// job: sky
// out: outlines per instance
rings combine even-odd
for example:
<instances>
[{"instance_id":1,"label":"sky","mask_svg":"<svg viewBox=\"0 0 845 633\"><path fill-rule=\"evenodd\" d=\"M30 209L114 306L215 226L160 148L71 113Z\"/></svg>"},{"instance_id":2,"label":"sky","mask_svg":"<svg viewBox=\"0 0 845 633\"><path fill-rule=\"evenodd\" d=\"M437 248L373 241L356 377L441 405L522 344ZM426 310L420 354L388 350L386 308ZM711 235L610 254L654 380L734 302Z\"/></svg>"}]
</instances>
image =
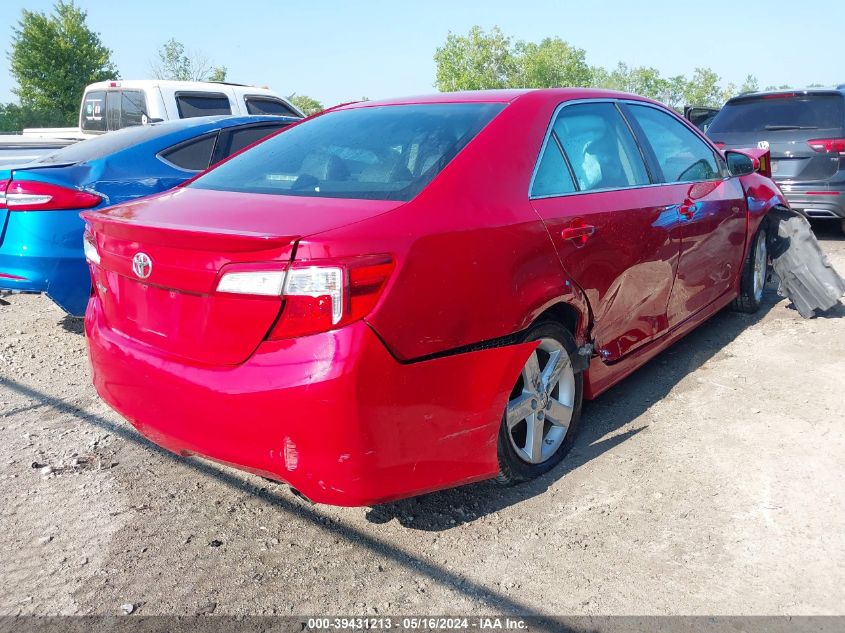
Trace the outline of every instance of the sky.
<instances>
[{"instance_id":1,"label":"sky","mask_svg":"<svg viewBox=\"0 0 845 633\"><path fill-rule=\"evenodd\" d=\"M371 99L434 92L434 52L450 31L463 34L476 24L488 29L496 25L515 38L533 41L556 36L586 50L588 64L612 67L618 62L655 67L664 75L691 74L697 66L711 67L727 83L741 84L747 73L757 76L760 86L788 84L800 88L810 83L833 84L845 82L845 68L842 64L842 26L845 22L844 0L767 0L763 2L712 0L708 3L635 0L482 0L392 0L324 0L299 3L268 0L241 5L231 0L145 0L137 2L106 0L75 0L88 14L88 24L113 52L113 59L124 79L151 78L150 64L162 44L172 37L205 56L215 65L227 66L229 81L268 86L284 95L294 93L312 96L327 106L364 97ZM10 49L12 19L23 9L49 12L54 0L3 0L6 27L0 27L0 41L5 52ZM13 82L5 53L0 60L0 102L14 101Z\"/></svg>"}]
</instances>

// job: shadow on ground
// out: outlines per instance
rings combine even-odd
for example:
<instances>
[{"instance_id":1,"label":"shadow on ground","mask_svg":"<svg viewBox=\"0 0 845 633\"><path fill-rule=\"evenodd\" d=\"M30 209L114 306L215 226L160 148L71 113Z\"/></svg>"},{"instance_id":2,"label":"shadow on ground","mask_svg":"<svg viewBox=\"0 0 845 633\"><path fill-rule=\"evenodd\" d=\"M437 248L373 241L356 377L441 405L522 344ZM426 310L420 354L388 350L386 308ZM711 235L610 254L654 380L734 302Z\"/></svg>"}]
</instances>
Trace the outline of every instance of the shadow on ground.
<instances>
[{"instance_id":1,"label":"shadow on ground","mask_svg":"<svg viewBox=\"0 0 845 633\"><path fill-rule=\"evenodd\" d=\"M767 288L763 306L756 314L748 315L724 310L595 400L584 404L579 436L572 450L559 467L534 481L505 489L492 482L484 482L373 507L366 518L373 523L383 523L394 519L407 528L429 531L441 531L472 521L545 492L556 480L637 435L645 426L618 431L644 413L654 404L666 396L673 387L720 351L746 329L764 318L770 309L780 301L770 284Z\"/></svg>"},{"instance_id":2,"label":"shadow on ground","mask_svg":"<svg viewBox=\"0 0 845 633\"><path fill-rule=\"evenodd\" d=\"M84 319L81 317L74 317L70 315L64 315L59 324L66 331L75 334L84 334Z\"/></svg>"}]
</instances>

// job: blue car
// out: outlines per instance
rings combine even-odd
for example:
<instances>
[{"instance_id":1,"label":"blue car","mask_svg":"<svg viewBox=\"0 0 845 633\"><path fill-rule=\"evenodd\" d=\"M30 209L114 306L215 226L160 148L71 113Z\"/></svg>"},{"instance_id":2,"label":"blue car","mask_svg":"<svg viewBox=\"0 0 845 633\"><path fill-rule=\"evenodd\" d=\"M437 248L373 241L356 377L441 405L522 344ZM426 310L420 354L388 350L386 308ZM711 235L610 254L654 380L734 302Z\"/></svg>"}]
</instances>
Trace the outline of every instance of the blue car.
<instances>
[{"instance_id":1,"label":"blue car","mask_svg":"<svg viewBox=\"0 0 845 633\"><path fill-rule=\"evenodd\" d=\"M90 293L90 277L83 251L83 222L79 216L80 210L103 208L132 199L161 192L176 186L217 162L299 119L279 116L217 116L185 119L123 129L66 147L21 166L0 167L0 290L45 293L66 312L77 317L84 313Z\"/></svg>"}]
</instances>

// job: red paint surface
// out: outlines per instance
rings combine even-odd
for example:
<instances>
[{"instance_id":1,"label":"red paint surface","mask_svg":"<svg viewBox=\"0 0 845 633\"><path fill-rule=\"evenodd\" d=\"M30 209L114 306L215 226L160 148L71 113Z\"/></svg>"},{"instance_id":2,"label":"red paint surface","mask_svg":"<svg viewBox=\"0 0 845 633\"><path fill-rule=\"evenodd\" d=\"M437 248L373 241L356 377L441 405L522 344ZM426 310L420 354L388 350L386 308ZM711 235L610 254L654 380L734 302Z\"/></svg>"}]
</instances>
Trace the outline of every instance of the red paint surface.
<instances>
[{"instance_id":1,"label":"red paint surface","mask_svg":"<svg viewBox=\"0 0 845 633\"><path fill-rule=\"evenodd\" d=\"M574 317L577 343L594 343L597 351L585 376L585 396L595 397L733 299L750 240L769 207L785 202L775 184L759 174L707 183L658 186L529 200L531 176L553 112L566 99L619 96L610 92L578 89L439 95L343 107L473 100L507 102L507 107L414 199L407 203L238 194L188 188L86 217L103 259L92 271L97 289L85 320L98 392L150 439L176 452L199 454L289 482L315 501L347 505L375 503L490 477L497 473L496 436L508 394L532 346L511 344L481 351L453 350L521 332L546 311L564 306ZM286 313L283 298L224 294L214 291L225 267L276 269L374 255L389 257L388 277L376 299L349 323L329 332L274 341ZM131 272L131 258L141 250L154 261L150 278L141 283Z\"/></svg>"}]
</instances>

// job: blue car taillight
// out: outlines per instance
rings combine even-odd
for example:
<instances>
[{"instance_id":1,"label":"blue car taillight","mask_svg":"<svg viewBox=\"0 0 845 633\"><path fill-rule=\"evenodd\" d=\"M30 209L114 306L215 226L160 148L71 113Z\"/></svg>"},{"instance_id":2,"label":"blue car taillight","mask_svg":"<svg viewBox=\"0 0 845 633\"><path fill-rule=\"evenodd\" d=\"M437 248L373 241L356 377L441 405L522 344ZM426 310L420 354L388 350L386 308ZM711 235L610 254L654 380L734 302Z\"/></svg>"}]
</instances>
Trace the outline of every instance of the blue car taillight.
<instances>
[{"instance_id":1,"label":"blue car taillight","mask_svg":"<svg viewBox=\"0 0 845 633\"><path fill-rule=\"evenodd\" d=\"M35 181L5 181L5 206L10 211L39 211L85 209L94 207L101 203L103 198L96 194L89 192L53 184Z\"/></svg>"}]
</instances>

